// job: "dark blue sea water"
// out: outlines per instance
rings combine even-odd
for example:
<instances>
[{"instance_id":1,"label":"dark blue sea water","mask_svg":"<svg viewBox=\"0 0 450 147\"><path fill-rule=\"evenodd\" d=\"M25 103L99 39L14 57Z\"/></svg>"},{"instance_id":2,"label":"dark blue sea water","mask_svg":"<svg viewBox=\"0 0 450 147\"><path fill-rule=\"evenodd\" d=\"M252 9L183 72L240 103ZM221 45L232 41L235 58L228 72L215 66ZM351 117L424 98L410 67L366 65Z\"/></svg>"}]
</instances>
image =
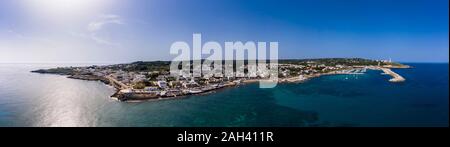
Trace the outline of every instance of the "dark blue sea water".
<instances>
[{"instance_id":1,"label":"dark blue sea water","mask_svg":"<svg viewBox=\"0 0 450 147\"><path fill-rule=\"evenodd\" d=\"M381 75L381 71L370 71L362 75L339 75L319 77L303 83L293 84L279 84L275 89L259 89L258 84L251 84L220 90L212 94L186 97L182 99L135 103L126 103L113 100L108 97L114 93L114 89L99 82L85 81L69 79L58 75L49 75L30 73L29 71L37 69L69 65L35 64L0 64L0 126L239 126L360 126L364 127L381 126L448 126L449 108L449 75L448 64L408 64L416 67L412 69L400 69L394 70L408 80L403 83L388 83L389 76Z\"/></svg>"}]
</instances>

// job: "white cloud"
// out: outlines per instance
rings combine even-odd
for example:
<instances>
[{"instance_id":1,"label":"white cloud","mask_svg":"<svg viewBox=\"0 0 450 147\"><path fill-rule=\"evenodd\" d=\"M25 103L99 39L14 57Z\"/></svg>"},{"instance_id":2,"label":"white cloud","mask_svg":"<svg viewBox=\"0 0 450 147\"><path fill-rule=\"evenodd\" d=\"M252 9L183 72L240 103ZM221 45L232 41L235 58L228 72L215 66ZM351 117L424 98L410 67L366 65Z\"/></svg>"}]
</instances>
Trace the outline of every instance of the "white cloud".
<instances>
[{"instance_id":1,"label":"white cloud","mask_svg":"<svg viewBox=\"0 0 450 147\"><path fill-rule=\"evenodd\" d=\"M100 30L104 27L103 26L110 24L116 24L120 25L125 23L121 20L120 16L111 14L106 14L108 15L100 15L98 20L92 22L88 24L88 30L92 32Z\"/></svg>"},{"instance_id":2,"label":"white cloud","mask_svg":"<svg viewBox=\"0 0 450 147\"><path fill-rule=\"evenodd\" d=\"M119 46L120 44L121 43L114 42L107 39L99 35L99 32L103 30L103 31L107 31L108 30L104 30L104 26L114 24L118 25L122 25L125 24L121 17L117 15L111 14L102 14L104 15L99 15L97 20L90 22L87 27L87 33L68 32L73 36L89 39L92 40L97 43L100 44L111 46Z\"/></svg>"}]
</instances>

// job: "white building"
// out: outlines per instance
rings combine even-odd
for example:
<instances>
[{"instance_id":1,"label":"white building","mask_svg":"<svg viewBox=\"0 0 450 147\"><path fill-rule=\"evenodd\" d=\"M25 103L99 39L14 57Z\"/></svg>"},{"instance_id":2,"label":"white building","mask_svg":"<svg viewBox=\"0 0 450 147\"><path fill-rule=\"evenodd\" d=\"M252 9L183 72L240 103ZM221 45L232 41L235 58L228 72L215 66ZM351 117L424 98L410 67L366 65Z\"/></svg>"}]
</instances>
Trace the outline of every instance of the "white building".
<instances>
[{"instance_id":1,"label":"white building","mask_svg":"<svg viewBox=\"0 0 450 147\"><path fill-rule=\"evenodd\" d=\"M159 87L164 89L168 87L167 84L167 82L165 81L158 81L157 83Z\"/></svg>"}]
</instances>

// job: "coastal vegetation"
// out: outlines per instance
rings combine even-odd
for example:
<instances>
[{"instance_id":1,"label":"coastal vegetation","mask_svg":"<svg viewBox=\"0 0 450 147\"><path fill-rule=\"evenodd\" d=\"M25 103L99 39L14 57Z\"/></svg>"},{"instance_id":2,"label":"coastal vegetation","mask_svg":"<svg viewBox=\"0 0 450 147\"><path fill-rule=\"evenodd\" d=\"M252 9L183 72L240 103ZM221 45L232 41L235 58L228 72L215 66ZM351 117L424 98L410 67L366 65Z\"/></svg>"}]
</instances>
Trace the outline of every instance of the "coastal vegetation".
<instances>
[{"instance_id":1,"label":"coastal vegetation","mask_svg":"<svg viewBox=\"0 0 450 147\"><path fill-rule=\"evenodd\" d=\"M74 73L74 72L73 68L61 67L56 67L58 68L45 69L41 69L33 71L31 72L39 73L54 74L69 75Z\"/></svg>"}]
</instances>

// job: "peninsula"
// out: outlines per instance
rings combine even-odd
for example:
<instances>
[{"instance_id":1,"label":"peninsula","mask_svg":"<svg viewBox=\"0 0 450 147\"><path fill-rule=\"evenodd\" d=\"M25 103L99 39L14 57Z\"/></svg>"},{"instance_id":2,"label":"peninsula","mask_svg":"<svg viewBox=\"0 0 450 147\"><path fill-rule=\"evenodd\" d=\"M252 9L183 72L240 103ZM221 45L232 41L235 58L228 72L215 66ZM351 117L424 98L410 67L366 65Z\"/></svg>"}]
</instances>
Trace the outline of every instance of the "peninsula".
<instances>
[{"instance_id":1,"label":"peninsula","mask_svg":"<svg viewBox=\"0 0 450 147\"><path fill-rule=\"evenodd\" d=\"M114 86L118 91L110 97L116 98L121 101L131 101L154 100L173 98L189 95L206 93L226 87L234 86L242 84L267 80L264 76L236 78L237 77L212 77L208 78L198 77L175 77L170 75L170 61L156 61L146 62L140 61L127 64L121 64L101 66L73 67L61 67L49 69L42 69L31 71L35 73L67 75L69 78L85 80L99 81ZM278 83L293 82L301 82L316 77L325 75L344 74L362 74L367 70L381 70L385 73L393 77L389 82L402 82L406 80L403 77L391 70L393 68L410 68L410 66L385 60L373 60L358 58L323 58L321 59L287 59L278 61ZM247 69L247 65L245 64L241 67L236 67Z\"/></svg>"}]
</instances>

